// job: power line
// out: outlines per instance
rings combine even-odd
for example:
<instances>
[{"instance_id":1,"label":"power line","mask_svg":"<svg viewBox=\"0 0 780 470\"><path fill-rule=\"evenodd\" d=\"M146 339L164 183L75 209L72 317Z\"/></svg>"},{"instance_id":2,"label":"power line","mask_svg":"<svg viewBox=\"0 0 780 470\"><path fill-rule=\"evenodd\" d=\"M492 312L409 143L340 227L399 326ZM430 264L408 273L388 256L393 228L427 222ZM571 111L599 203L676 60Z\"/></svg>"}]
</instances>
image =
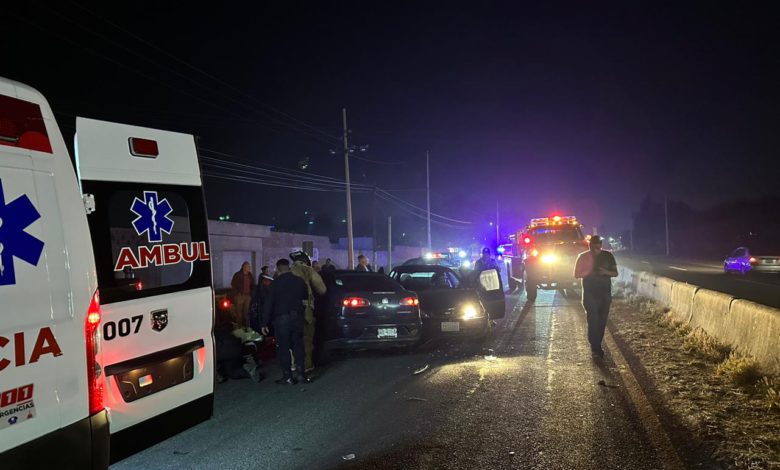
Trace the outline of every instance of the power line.
<instances>
[{"instance_id":1,"label":"power line","mask_svg":"<svg viewBox=\"0 0 780 470\"><path fill-rule=\"evenodd\" d=\"M376 189L383 193L388 197L393 199L400 203L405 204L424 213L428 213L427 209L417 206L394 195L390 193L379 188ZM431 212L431 217L436 217L452 222L463 224L471 224L470 221L461 220L447 217L442 215Z\"/></svg>"}]
</instances>

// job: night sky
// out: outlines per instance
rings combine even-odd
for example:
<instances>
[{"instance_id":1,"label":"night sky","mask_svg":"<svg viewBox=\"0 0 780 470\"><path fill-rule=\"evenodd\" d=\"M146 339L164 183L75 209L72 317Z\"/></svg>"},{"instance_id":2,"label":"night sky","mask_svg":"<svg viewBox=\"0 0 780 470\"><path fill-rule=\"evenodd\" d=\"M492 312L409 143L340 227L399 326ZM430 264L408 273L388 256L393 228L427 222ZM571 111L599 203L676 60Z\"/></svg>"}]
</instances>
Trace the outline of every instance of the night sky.
<instances>
[{"instance_id":1,"label":"night sky","mask_svg":"<svg viewBox=\"0 0 780 470\"><path fill-rule=\"evenodd\" d=\"M68 141L73 137L75 114L196 134L202 148L227 154L210 156L247 163L260 162L291 170L308 157L308 173L343 178L343 157L340 152L341 108L347 107L351 143L370 146L359 155L383 164L353 159L353 181L381 187L416 205L425 206L425 150L431 150L432 210L440 215L473 222L464 229L434 224L435 243L494 238L491 222L498 202L504 236L522 226L528 218L555 212L578 215L588 227L601 226L614 233L627 229L640 201L649 194L658 198L665 192L698 208L737 198L779 195L780 83L778 10L767 2L698 4L623 2L596 5L592 2L556 3L434 2L325 2L259 6L259 2L185 3L150 2L85 4L65 1L50 5L31 1L5 12L2 23L0 75L32 85L47 96ZM206 177L209 215L230 214L232 220L297 227L323 233L339 233L345 213L343 194L267 187ZM424 240L424 222L381 200L377 212L380 233L385 233L385 217L392 214L408 244ZM371 194L355 194L356 235L370 235Z\"/></svg>"}]
</instances>

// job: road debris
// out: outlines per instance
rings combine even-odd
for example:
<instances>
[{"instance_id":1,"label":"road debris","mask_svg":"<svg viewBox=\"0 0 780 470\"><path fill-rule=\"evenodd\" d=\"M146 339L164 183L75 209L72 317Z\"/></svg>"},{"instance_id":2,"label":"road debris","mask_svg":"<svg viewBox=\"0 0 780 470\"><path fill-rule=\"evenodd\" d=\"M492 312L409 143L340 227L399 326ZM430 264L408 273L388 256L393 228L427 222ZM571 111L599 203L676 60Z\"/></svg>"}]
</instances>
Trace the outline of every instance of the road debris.
<instances>
[{"instance_id":1,"label":"road debris","mask_svg":"<svg viewBox=\"0 0 780 470\"><path fill-rule=\"evenodd\" d=\"M483 357L485 358L483 359L490 361L496 361L498 358L494 355L487 355Z\"/></svg>"},{"instance_id":2,"label":"road debris","mask_svg":"<svg viewBox=\"0 0 780 470\"><path fill-rule=\"evenodd\" d=\"M598 385L610 388L619 388L619 385L613 384L607 384L603 379L598 381Z\"/></svg>"},{"instance_id":3,"label":"road debris","mask_svg":"<svg viewBox=\"0 0 780 470\"><path fill-rule=\"evenodd\" d=\"M413 375L417 375L421 374L426 371L431 367L429 366L431 365L427 364L422 367L415 370L414 369Z\"/></svg>"},{"instance_id":4,"label":"road debris","mask_svg":"<svg viewBox=\"0 0 780 470\"><path fill-rule=\"evenodd\" d=\"M346 461L353 460L357 457L356 456L354 453L350 453L342 456L342 459Z\"/></svg>"},{"instance_id":5,"label":"road debris","mask_svg":"<svg viewBox=\"0 0 780 470\"><path fill-rule=\"evenodd\" d=\"M410 396L405 398L408 401L415 401L426 402L429 400L424 398L418 397Z\"/></svg>"}]
</instances>

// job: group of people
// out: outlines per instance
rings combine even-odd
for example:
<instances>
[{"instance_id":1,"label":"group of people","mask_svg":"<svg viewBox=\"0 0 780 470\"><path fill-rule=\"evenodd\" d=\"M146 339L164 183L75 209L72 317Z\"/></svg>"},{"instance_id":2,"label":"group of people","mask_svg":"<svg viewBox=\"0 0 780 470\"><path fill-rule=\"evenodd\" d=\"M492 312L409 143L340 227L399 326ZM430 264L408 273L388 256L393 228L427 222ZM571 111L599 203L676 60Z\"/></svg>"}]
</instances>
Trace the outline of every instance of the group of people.
<instances>
[{"instance_id":1,"label":"group of people","mask_svg":"<svg viewBox=\"0 0 780 470\"><path fill-rule=\"evenodd\" d=\"M335 266L329 258L322 266L312 261L304 251L297 251L290 254L290 259L284 258L277 260L274 275L270 275L268 266L263 266L256 284L248 262L243 263L241 270L235 273L232 279L230 295L234 305L234 321L239 327L248 326L266 336L274 336L276 340L277 354L282 370L282 377L276 382L282 384L294 384L300 381L311 382L310 372L314 369L314 340L316 328L316 319L314 313L315 295L325 295L326 287L319 273L322 270L335 270ZM292 376L293 370L297 372L298 378Z\"/></svg>"}]
</instances>

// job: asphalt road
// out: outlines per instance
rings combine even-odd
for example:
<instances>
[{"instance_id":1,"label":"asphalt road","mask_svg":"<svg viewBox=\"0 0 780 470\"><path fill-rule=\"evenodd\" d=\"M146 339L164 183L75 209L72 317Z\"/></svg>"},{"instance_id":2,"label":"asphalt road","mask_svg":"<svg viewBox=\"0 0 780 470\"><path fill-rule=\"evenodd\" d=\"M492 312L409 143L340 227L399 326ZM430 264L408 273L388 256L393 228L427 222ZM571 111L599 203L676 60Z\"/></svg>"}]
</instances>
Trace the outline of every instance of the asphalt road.
<instances>
[{"instance_id":1,"label":"asphalt road","mask_svg":"<svg viewBox=\"0 0 780 470\"><path fill-rule=\"evenodd\" d=\"M633 269L650 272L679 281L686 282L708 289L723 292L737 297L780 308L780 275L760 273L751 273L746 275L728 274L723 273L723 260L690 260L659 257L652 257L622 253L618 253L617 257L618 263Z\"/></svg>"},{"instance_id":2,"label":"asphalt road","mask_svg":"<svg viewBox=\"0 0 780 470\"><path fill-rule=\"evenodd\" d=\"M629 367L610 350L605 364L592 361L585 337L585 324L578 297L542 291L535 305L524 305L524 298L508 297L508 317L497 325L491 348L478 355L443 343L429 343L410 353L351 353L324 370L314 383L303 386L278 386L271 381L279 373L272 364L266 369L270 377L259 384L244 380L217 385L215 416L209 421L114 465L114 469L157 469L190 468L208 469L433 468L464 469L484 468L635 469L676 468L656 443L660 440L647 425L630 384L624 380ZM427 365L428 369L416 375L412 372Z\"/></svg>"}]
</instances>

